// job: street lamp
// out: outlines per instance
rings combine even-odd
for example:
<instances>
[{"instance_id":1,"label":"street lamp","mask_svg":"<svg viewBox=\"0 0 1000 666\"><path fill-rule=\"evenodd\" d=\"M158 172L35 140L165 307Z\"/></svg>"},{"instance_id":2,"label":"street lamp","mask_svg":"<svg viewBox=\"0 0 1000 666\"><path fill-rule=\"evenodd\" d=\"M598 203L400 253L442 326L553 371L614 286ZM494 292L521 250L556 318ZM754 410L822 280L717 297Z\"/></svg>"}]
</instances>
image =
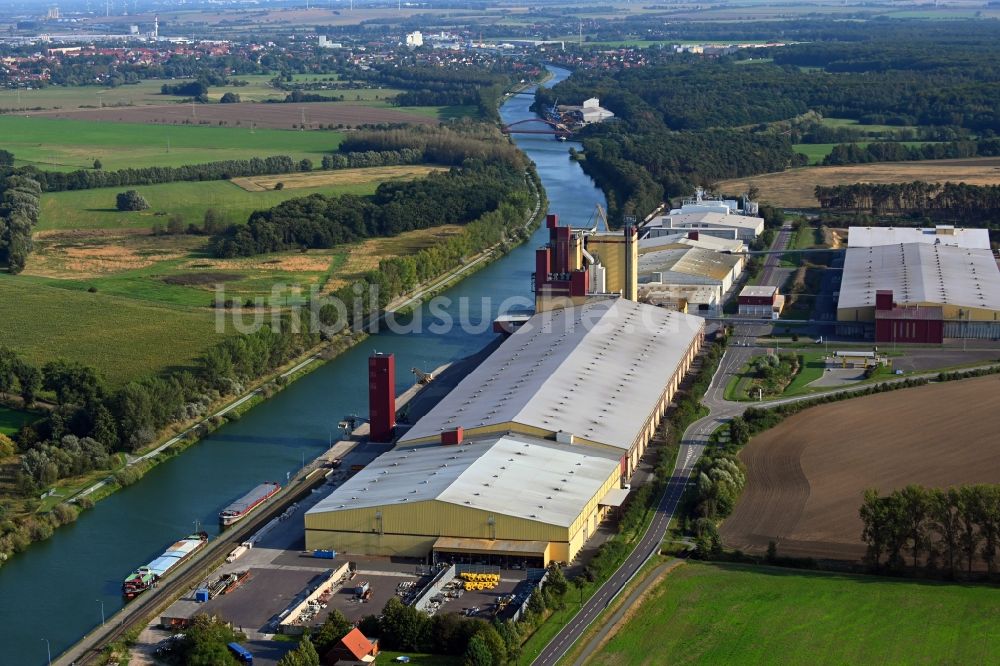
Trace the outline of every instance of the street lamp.
<instances>
[{"instance_id":1,"label":"street lamp","mask_svg":"<svg viewBox=\"0 0 1000 666\"><path fill-rule=\"evenodd\" d=\"M104 604L103 600L99 599L95 600L100 604L101 610L102 626L106 625L105 624L105 613Z\"/></svg>"},{"instance_id":2,"label":"street lamp","mask_svg":"<svg viewBox=\"0 0 1000 666\"><path fill-rule=\"evenodd\" d=\"M46 643L47 653L47 657L48 665L51 666L51 654L50 643L48 639L46 638L42 638L40 639Z\"/></svg>"}]
</instances>

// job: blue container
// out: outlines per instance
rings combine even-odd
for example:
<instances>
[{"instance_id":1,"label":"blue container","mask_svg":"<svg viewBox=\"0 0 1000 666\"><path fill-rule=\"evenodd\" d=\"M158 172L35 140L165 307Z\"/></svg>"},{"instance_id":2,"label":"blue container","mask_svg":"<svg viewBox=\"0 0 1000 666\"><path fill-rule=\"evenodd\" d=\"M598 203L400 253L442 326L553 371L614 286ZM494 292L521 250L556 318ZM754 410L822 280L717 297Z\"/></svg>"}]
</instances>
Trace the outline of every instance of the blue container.
<instances>
[{"instance_id":1,"label":"blue container","mask_svg":"<svg viewBox=\"0 0 1000 666\"><path fill-rule=\"evenodd\" d=\"M195 601L199 603L209 602L209 590L206 588L200 588L195 591Z\"/></svg>"},{"instance_id":2,"label":"blue container","mask_svg":"<svg viewBox=\"0 0 1000 666\"><path fill-rule=\"evenodd\" d=\"M313 550L313 557L323 559L334 559L337 551L327 550Z\"/></svg>"}]
</instances>

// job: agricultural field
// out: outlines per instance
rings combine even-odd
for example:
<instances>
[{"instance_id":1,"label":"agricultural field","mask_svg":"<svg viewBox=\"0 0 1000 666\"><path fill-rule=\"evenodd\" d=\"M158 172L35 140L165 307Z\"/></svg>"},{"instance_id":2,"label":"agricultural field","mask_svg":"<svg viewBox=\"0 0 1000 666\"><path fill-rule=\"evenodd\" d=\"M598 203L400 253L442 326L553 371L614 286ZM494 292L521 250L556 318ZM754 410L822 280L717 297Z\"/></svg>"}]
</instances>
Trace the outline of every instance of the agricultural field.
<instances>
[{"instance_id":1,"label":"agricultural field","mask_svg":"<svg viewBox=\"0 0 1000 666\"><path fill-rule=\"evenodd\" d=\"M1000 657L1000 607L996 602L996 591L990 588L819 573L740 565L717 565L689 562L673 570L628 617L624 625L585 663L595 666L613 665L721 663L928 664L995 663Z\"/></svg>"},{"instance_id":2,"label":"agricultural field","mask_svg":"<svg viewBox=\"0 0 1000 666\"><path fill-rule=\"evenodd\" d=\"M339 171L276 175L268 188L250 189L251 185L226 181L198 181L70 191L43 194L38 229L42 233L53 230L112 229L147 231L156 224L165 225L170 215L180 215L186 223L201 224L204 213L208 208L215 208L231 223L244 223L253 211L269 208L288 199L316 194L332 195L349 194L365 195L373 193L381 180L374 174L356 174L338 183L335 176ZM116 209L116 195L126 189L135 189L149 202L150 209L138 212L121 212ZM397 175L400 180L422 175L419 170ZM274 191L273 184L282 181L286 189ZM298 176L315 176L314 180L301 180Z\"/></svg>"},{"instance_id":3,"label":"agricultural field","mask_svg":"<svg viewBox=\"0 0 1000 666\"><path fill-rule=\"evenodd\" d=\"M858 513L863 492L871 487L885 493L912 483L931 487L996 482L995 470L1000 468L1000 440L996 436L996 415L1000 409L1000 377L991 376L883 393L811 408L789 418L776 427L754 437L739 455L747 468L747 486L732 515L722 525L719 531L726 546L762 554L773 539L781 555L814 557L822 559L858 560L865 550L860 538L862 526Z\"/></svg>"},{"instance_id":4,"label":"agricultural field","mask_svg":"<svg viewBox=\"0 0 1000 666\"><path fill-rule=\"evenodd\" d=\"M29 423L37 419L39 415L36 413L17 410L2 406L0 406L0 434L11 435L17 432L25 423Z\"/></svg>"},{"instance_id":5,"label":"agricultural field","mask_svg":"<svg viewBox=\"0 0 1000 666\"><path fill-rule=\"evenodd\" d=\"M225 160L282 155L287 155L295 159L309 158L316 162L339 146L342 136L339 132L316 132L263 129L250 130L249 123L244 127L201 126L197 125L155 126L133 123L106 123L82 120L61 120L6 115L0 117L0 136L4 136L4 148L15 154L18 165L31 164L46 170L71 170L92 168L95 159L100 159L105 170L133 167L164 166L179 166Z\"/></svg>"},{"instance_id":6,"label":"agricultural field","mask_svg":"<svg viewBox=\"0 0 1000 666\"><path fill-rule=\"evenodd\" d=\"M231 182L247 192L260 192L272 190L278 182L282 183L284 190L295 189L317 190L326 187L336 187L345 188L361 185L371 185L373 192L375 184L388 181L407 180L426 176L431 172L445 170L445 168L421 165L403 165L401 166L375 167L298 173L234 178ZM294 196L306 196L312 192L299 192Z\"/></svg>"},{"instance_id":7,"label":"agricultural field","mask_svg":"<svg viewBox=\"0 0 1000 666\"><path fill-rule=\"evenodd\" d=\"M760 188L760 200L784 207L811 208L818 206L813 192L817 185L828 186L861 182L884 183L901 183L919 180L930 182L964 182L971 185L991 185L1000 184L1000 157L878 163L842 166L807 167L746 178L724 181L718 186L721 191L745 191L752 184Z\"/></svg>"},{"instance_id":8,"label":"agricultural field","mask_svg":"<svg viewBox=\"0 0 1000 666\"><path fill-rule=\"evenodd\" d=\"M0 310L5 314L0 321L0 338L31 362L40 365L55 358L64 358L97 367L113 385L120 385L131 379L175 367L188 365L203 351L218 340L213 313L207 309L195 311L149 304L102 294L52 288L21 276L14 277L3 274L0 278Z\"/></svg>"},{"instance_id":9,"label":"agricultural field","mask_svg":"<svg viewBox=\"0 0 1000 666\"><path fill-rule=\"evenodd\" d=\"M252 122L256 128L284 129L300 129L302 124L308 129L319 129L338 125L351 126L379 123L437 124L437 117L409 112L407 107L391 107L385 98L373 99L378 95L395 94L396 91L358 90L344 92L348 101L340 102L285 103L267 104L246 103L230 104L168 104L113 108L40 111L28 113L31 118L66 119L118 123L136 123L166 125L202 125L240 127L250 128Z\"/></svg>"}]
</instances>

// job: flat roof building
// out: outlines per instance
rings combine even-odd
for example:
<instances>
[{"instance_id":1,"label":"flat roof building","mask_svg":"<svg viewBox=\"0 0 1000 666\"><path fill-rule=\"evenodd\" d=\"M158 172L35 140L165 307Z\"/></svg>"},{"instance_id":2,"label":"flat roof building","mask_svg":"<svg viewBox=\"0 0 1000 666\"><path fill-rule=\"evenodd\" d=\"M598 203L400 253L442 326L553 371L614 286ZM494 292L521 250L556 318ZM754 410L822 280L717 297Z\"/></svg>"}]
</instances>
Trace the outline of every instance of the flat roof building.
<instances>
[{"instance_id":1,"label":"flat roof building","mask_svg":"<svg viewBox=\"0 0 1000 666\"><path fill-rule=\"evenodd\" d=\"M667 285L703 285L718 288L718 299L730 289L742 271L744 261L741 255L728 254L692 247L681 246L677 248L653 251L641 254L639 258L639 284L657 283Z\"/></svg>"},{"instance_id":2,"label":"flat roof building","mask_svg":"<svg viewBox=\"0 0 1000 666\"><path fill-rule=\"evenodd\" d=\"M689 230L698 231L702 234L740 240L748 244L763 232L764 226L763 218L731 213L711 211L673 213L655 218L645 228L649 237L674 234L681 230Z\"/></svg>"},{"instance_id":3,"label":"flat roof building","mask_svg":"<svg viewBox=\"0 0 1000 666\"><path fill-rule=\"evenodd\" d=\"M963 248L991 249L988 229L959 228L949 225L939 225L933 228L893 227L849 227L848 246L852 248L917 243L952 246Z\"/></svg>"},{"instance_id":4,"label":"flat roof building","mask_svg":"<svg viewBox=\"0 0 1000 666\"><path fill-rule=\"evenodd\" d=\"M555 438L558 434L575 443L617 453L622 460L624 477L629 478L664 412L702 343L704 319L620 298L611 298L579 306L536 314L399 439L399 447L440 442L441 433L463 427L466 438L501 432L516 432L544 438Z\"/></svg>"},{"instance_id":5,"label":"flat roof building","mask_svg":"<svg viewBox=\"0 0 1000 666\"><path fill-rule=\"evenodd\" d=\"M613 452L573 446L512 433L507 433L455 444L420 448L398 448L385 453L314 506L305 515L306 549L333 549L339 552L414 557L426 557L434 551L439 558L470 548L500 557L527 560L536 567L573 558L609 510L620 503L621 472L619 456Z\"/></svg>"},{"instance_id":6,"label":"flat roof building","mask_svg":"<svg viewBox=\"0 0 1000 666\"><path fill-rule=\"evenodd\" d=\"M703 235L696 231L682 232L650 237L642 237L639 241L639 253L642 254L663 249L670 249L674 247L691 247L719 252L732 253L744 253L745 245L740 239L725 238L709 235ZM645 234L645 228L641 232Z\"/></svg>"},{"instance_id":7,"label":"flat roof building","mask_svg":"<svg viewBox=\"0 0 1000 666\"><path fill-rule=\"evenodd\" d=\"M896 336L900 331L915 330L925 325L903 326L905 322L937 320L942 322L942 337L995 337L1000 331L1000 275L995 258L990 250L920 242L903 244L866 247L849 247L846 254L837 308L838 323L855 322L873 323L879 318L900 322L886 329L897 341L907 341L907 335Z\"/></svg>"}]
</instances>

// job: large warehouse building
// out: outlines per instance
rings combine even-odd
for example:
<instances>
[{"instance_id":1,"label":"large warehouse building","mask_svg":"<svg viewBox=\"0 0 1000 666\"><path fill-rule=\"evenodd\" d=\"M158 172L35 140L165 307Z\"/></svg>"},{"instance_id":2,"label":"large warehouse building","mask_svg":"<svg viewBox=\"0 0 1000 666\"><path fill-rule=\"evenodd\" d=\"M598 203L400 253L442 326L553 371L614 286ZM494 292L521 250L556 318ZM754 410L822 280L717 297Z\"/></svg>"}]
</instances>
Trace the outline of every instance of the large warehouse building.
<instances>
[{"instance_id":1,"label":"large warehouse building","mask_svg":"<svg viewBox=\"0 0 1000 666\"><path fill-rule=\"evenodd\" d=\"M627 491L622 488L632 475L665 410L700 347L704 328L703 319L620 298L607 298L579 306L535 314L399 439L396 450L384 455L309 511L305 520L307 549L330 548L342 552L425 557L547 564L550 560L571 561L610 509L621 504Z\"/></svg>"},{"instance_id":2,"label":"large warehouse building","mask_svg":"<svg viewBox=\"0 0 1000 666\"><path fill-rule=\"evenodd\" d=\"M432 553L435 560L471 558L531 566L545 566L551 561L571 561L610 509L621 503L619 463L615 454L567 446L523 435L503 434L454 445L420 449L399 448L386 453L306 513L306 548L332 548L341 552L417 557L423 558Z\"/></svg>"},{"instance_id":3,"label":"large warehouse building","mask_svg":"<svg viewBox=\"0 0 1000 666\"><path fill-rule=\"evenodd\" d=\"M873 335L877 342L941 342L943 338L1000 338L1000 275L995 258L990 250L928 241L893 245L849 247L846 254L837 309L838 330L843 334ZM853 227L848 238L856 238Z\"/></svg>"},{"instance_id":4,"label":"large warehouse building","mask_svg":"<svg viewBox=\"0 0 1000 666\"><path fill-rule=\"evenodd\" d=\"M516 432L544 438L557 438L619 454L625 479L630 476L686 371L699 350L703 335L704 319L613 297L581 306L538 314L516 332L398 441L400 446L437 443L442 433L462 427L466 437L507 432Z\"/></svg>"}]
</instances>

